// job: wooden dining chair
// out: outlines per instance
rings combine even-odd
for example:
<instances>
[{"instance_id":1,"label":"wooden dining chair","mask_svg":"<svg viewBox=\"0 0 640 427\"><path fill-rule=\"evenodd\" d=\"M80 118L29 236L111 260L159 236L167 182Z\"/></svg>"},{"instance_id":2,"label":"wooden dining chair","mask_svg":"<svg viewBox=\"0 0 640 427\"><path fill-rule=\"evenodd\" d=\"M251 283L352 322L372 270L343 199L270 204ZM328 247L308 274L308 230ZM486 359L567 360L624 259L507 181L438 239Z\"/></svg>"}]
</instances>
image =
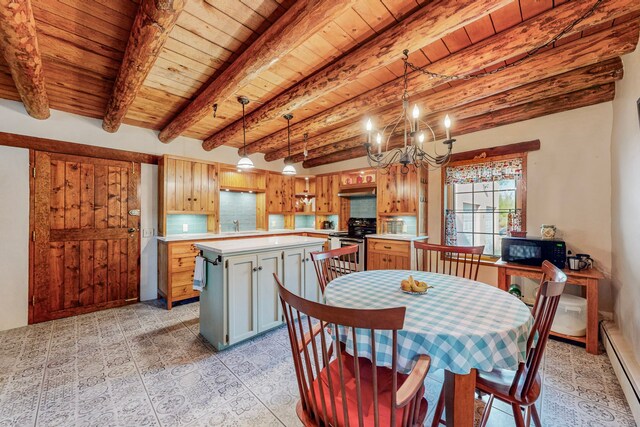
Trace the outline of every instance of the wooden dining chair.
<instances>
[{"instance_id":1,"label":"wooden dining chair","mask_svg":"<svg viewBox=\"0 0 640 427\"><path fill-rule=\"evenodd\" d=\"M365 256L358 253L358 245L352 245L321 252L312 252L311 256L316 272L321 291L323 292L330 281L338 277L358 271L357 270L358 260L358 256Z\"/></svg>"},{"instance_id":2,"label":"wooden dining chair","mask_svg":"<svg viewBox=\"0 0 640 427\"><path fill-rule=\"evenodd\" d=\"M481 427L486 426L495 397L496 398L511 405L517 427L529 426L531 417L537 427L542 427L541 421L535 405L541 391L541 379L539 373L539 368L542 361L548 338L560 298L563 292L567 278L564 272L548 261L544 261L542 265L543 274L540 286L532 312L534 320L526 345L527 352L526 361L520 364L516 371L497 369L490 372L477 371L476 380L476 390L489 395L480 423ZM440 396L434 415L434 427L441 418L444 407L444 389ZM522 411L523 407L525 412L524 417Z\"/></svg>"},{"instance_id":3,"label":"wooden dining chair","mask_svg":"<svg viewBox=\"0 0 640 427\"><path fill-rule=\"evenodd\" d=\"M370 310L335 307L313 302L296 295L282 286L278 278L274 273L289 335L300 398L296 407L297 415L305 426L332 426L337 427L360 426L422 426L427 413L427 402L424 396L424 381L430 366L430 358L426 355L420 355L409 375L398 373L398 330L403 328L406 307ZM370 341L371 360L359 356L359 351L365 347L362 342L355 346L352 355L344 350L344 344L339 339L341 334L345 334L357 342L356 337ZM376 350L381 336L390 338L383 344L393 346L391 368L377 366Z\"/></svg>"},{"instance_id":4,"label":"wooden dining chair","mask_svg":"<svg viewBox=\"0 0 640 427\"><path fill-rule=\"evenodd\" d=\"M477 280L480 262L484 250L484 246L453 246L432 244L424 242L414 242L416 253L417 270L452 275L467 278L473 280Z\"/></svg>"}]
</instances>

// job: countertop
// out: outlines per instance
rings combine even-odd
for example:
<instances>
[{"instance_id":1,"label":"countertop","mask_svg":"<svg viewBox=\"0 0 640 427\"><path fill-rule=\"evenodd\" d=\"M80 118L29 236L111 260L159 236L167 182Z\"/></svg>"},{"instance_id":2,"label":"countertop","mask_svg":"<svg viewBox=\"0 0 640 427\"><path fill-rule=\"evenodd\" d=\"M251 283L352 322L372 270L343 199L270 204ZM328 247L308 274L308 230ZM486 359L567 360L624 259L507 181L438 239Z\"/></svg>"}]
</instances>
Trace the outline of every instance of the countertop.
<instances>
[{"instance_id":1,"label":"countertop","mask_svg":"<svg viewBox=\"0 0 640 427\"><path fill-rule=\"evenodd\" d=\"M410 241L425 240L429 238L429 236L419 236L404 234L370 234L365 237L369 238L384 239L391 240L406 241Z\"/></svg>"},{"instance_id":2,"label":"countertop","mask_svg":"<svg viewBox=\"0 0 640 427\"><path fill-rule=\"evenodd\" d=\"M272 236L270 237L263 237L252 239L244 239L232 240L214 241L196 242L195 245L198 249L220 255L226 256L244 253L268 251L311 245L315 244L320 245L324 244L326 240L322 238L307 237L299 236Z\"/></svg>"},{"instance_id":3,"label":"countertop","mask_svg":"<svg viewBox=\"0 0 640 427\"><path fill-rule=\"evenodd\" d=\"M324 234L328 235L331 233L336 232L336 230L328 230L318 229L305 228L296 230L286 229L280 229L265 231L248 231L217 233L194 233L178 234L166 236L157 236L158 241L167 242L188 241L207 240L228 239L232 239L236 237L249 237L253 236L258 237L268 236L276 234L288 234L309 233Z\"/></svg>"}]
</instances>

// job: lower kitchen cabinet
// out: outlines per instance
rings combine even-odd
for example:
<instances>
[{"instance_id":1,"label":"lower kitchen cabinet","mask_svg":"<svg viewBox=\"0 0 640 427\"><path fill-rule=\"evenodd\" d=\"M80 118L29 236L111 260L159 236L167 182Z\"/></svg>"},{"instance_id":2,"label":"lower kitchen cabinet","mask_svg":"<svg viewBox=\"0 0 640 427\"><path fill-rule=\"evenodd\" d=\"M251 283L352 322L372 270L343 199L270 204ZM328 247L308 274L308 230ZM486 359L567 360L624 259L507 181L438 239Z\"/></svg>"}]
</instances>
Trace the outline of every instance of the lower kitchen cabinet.
<instances>
[{"instance_id":1,"label":"lower kitchen cabinet","mask_svg":"<svg viewBox=\"0 0 640 427\"><path fill-rule=\"evenodd\" d=\"M377 239L371 238L367 240L367 270L398 269L411 269L412 262L411 249L411 242L403 241L398 241L383 239Z\"/></svg>"},{"instance_id":2,"label":"lower kitchen cabinet","mask_svg":"<svg viewBox=\"0 0 640 427\"><path fill-rule=\"evenodd\" d=\"M200 296L200 333L218 350L240 342L283 324L283 316L276 284L273 277L274 273L283 281L283 285L297 294L316 301L321 297L314 267L310 257L311 252L321 250L321 243L312 246L223 257L204 251L207 262L207 284Z\"/></svg>"},{"instance_id":3,"label":"lower kitchen cabinet","mask_svg":"<svg viewBox=\"0 0 640 427\"><path fill-rule=\"evenodd\" d=\"M169 243L163 242L159 242L158 247L158 292L159 296L166 299L167 303L167 309L171 309L174 302L192 298L199 296L199 292L193 289L193 278L195 263L195 258L199 251L195 246L193 242L175 242Z\"/></svg>"}]
</instances>

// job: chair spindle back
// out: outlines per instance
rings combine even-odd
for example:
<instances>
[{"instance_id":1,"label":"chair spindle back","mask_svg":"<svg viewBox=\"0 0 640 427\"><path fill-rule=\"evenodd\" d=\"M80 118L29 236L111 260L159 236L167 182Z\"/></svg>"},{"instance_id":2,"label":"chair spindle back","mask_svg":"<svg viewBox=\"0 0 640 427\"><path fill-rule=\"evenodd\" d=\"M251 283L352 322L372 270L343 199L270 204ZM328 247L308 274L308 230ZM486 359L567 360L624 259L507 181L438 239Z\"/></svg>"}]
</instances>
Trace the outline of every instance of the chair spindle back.
<instances>
[{"instance_id":1,"label":"chair spindle back","mask_svg":"<svg viewBox=\"0 0 640 427\"><path fill-rule=\"evenodd\" d=\"M414 242L418 270L457 276L473 280L477 280L480 262L484 250L484 246L453 246L432 244L424 242Z\"/></svg>"},{"instance_id":2,"label":"chair spindle back","mask_svg":"<svg viewBox=\"0 0 640 427\"><path fill-rule=\"evenodd\" d=\"M365 256L358 253L358 245L352 245L321 252L312 252L311 256L316 272L321 291L323 292L330 281L338 277L355 272L357 271L358 261L358 256Z\"/></svg>"}]
</instances>

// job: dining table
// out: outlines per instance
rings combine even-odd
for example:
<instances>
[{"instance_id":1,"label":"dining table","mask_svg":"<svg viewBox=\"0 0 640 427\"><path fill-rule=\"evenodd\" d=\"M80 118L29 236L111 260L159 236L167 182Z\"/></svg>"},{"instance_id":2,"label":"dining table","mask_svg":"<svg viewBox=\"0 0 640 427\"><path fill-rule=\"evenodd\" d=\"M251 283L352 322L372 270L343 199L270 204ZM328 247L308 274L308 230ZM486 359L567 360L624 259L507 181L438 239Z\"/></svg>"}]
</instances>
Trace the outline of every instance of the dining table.
<instances>
[{"instance_id":1,"label":"dining table","mask_svg":"<svg viewBox=\"0 0 640 427\"><path fill-rule=\"evenodd\" d=\"M403 329L398 332L398 371L409 373L420 355L425 354L431 357L431 369L444 369L444 380L446 425L460 427L472 426L474 419L474 398L476 370L489 371L497 368L515 370L526 357L526 344L533 321L530 309L516 297L491 285L455 276L428 272L404 270L373 270L348 274L335 279L328 284L324 293L325 303L334 306L362 309L374 309L404 306L406 311ZM340 338L345 344L347 352L352 353L355 344L359 356L372 359L370 333L356 333L356 344L350 334L341 334ZM376 360L378 365L391 367L393 351L389 337L384 336L385 331L377 331L375 338ZM431 287L425 294L410 294L403 291L399 284L410 276L417 280L426 282Z\"/></svg>"}]
</instances>

